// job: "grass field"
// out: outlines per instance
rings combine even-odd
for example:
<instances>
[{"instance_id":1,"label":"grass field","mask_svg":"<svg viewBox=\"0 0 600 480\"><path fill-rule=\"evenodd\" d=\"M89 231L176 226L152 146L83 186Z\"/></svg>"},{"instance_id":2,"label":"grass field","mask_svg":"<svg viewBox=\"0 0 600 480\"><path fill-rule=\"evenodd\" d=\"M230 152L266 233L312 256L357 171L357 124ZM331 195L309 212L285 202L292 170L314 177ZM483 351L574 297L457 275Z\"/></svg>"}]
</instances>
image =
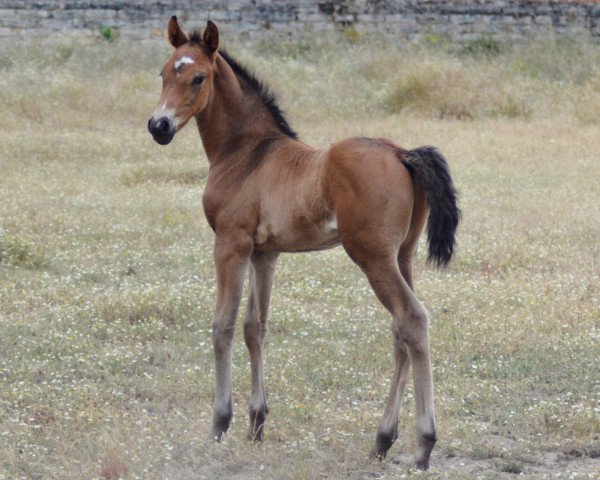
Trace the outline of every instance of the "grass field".
<instances>
[{"instance_id":1,"label":"grass field","mask_svg":"<svg viewBox=\"0 0 600 480\"><path fill-rule=\"evenodd\" d=\"M123 42L12 48L0 51L0 479L266 479L507 478L600 478L600 46L566 41L510 46L480 41L460 48L433 37L407 49L349 35L333 39L279 44L228 42L229 50L275 88L293 126L306 142L320 146L351 135L385 136L409 148L432 143L447 155L460 193L464 219L459 230L457 255L449 269L440 272L425 264L421 248L416 275L417 292L429 311L439 439L427 474L410 470L410 455L414 450L414 404L409 386L400 423L400 438L384 463L367 459L393 371L388 315L377 302L364 277L340 248L322 253L283 256L275 282L266 359L267 393L271 409L262 446L245 442L249 363L240 330L236 333L234 360L234 422L222 445L206 444L212 411L213 367L210 330L215 291L212 257L213 235L202 214L201 195L208 167L195 126L190 125L167 147L158 147L145 129L160 92L159 72L170 51L166 45L147 46Z\"/></svg>"}]
</instances>

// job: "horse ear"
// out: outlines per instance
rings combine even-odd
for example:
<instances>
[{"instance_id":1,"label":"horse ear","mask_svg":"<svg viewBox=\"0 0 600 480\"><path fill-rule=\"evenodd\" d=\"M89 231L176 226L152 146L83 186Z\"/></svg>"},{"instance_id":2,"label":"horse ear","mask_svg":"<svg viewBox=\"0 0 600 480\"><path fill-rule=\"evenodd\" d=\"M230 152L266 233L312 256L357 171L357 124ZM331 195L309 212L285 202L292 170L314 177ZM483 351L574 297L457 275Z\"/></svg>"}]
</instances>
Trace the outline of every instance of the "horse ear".
<instances>
[{"instance_id":1,"label":"horse ear","mask_svg":"<svg viewBox=\"0 0 600 480\"><path fill-rule=\"evenodd\" d=\"M219 43L219 33L216 24L209 20L203 34L203 44L209 56L213 56L218 49Z\"/></svg>"},{"instance_id":2,"label":"horse ear","mask_svg":"<svg viewBox=\"0 0 600 480\"><path fill-rule=\"evenodd\" d=\"M180 27L176 16L172 16L169 21L168 28L168 39L171 44L174 48L177 48L184 44L188 42L188 38L185 34Z\"/></svg>"}]
</instances>

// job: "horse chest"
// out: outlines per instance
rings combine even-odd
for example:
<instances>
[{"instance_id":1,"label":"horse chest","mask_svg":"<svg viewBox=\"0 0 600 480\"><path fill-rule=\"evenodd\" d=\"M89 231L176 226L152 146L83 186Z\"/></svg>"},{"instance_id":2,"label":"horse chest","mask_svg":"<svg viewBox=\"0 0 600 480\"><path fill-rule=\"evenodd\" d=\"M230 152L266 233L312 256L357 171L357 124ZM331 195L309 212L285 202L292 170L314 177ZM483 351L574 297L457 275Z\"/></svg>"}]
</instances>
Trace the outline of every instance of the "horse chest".
<instances>
[{"instance_id":1,"label":"horse chest","mask_svg":"<svg viewBox=\"0 0 600 480\"><path fill-rule=\"evenodd\" d=\"M256 202L246 190L241 189L237 186L225 181L226 177L220 176L213 180L210 175L202 197L203 209L208 222L213 231L224 228L229 229L242 228L251 232L256 224Z\"/></svg>"}]
</instances>

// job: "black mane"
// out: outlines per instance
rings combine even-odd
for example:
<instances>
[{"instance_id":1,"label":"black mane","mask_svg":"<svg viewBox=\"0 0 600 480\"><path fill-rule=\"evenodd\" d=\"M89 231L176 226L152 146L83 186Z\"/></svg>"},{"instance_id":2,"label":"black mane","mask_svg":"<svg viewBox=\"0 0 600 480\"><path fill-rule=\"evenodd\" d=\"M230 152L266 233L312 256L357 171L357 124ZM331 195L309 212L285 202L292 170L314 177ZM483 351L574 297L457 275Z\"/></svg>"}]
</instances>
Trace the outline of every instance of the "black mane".
<instances>
[{"instance_id":1,"label":"black mane","mask_svg":"<svg viewBox=\"0 0 600 480\"><path fill-rule=\"evenodd\" d=\"M251 72L245 67L232 58L225 50L220 49L219 53L232 69L236 75L246 83L256 93L275 121L280 131L286 135L294 139L298 138L297 133L292 129L277 102L276 97L269 87L261 81ZM199 30L195 30L190 34L189 42L202 46L202 38Z\"/></svg>"},{"instance_id":2,"label":"black mane","mask_svg":"<svg viewBox=\"0 0 600 480\"><path fill-rule=\"evenodd\" d=\"M257 94L264 105L271 114L281 132L294 139L298 138L297 134L291 127L277 103L276 97L269 87L262 82L251 72L245 67L232 58L224 49L218 50L222 57L229 65L237 76L247 83Z\"/></svg>"}]
</instances>

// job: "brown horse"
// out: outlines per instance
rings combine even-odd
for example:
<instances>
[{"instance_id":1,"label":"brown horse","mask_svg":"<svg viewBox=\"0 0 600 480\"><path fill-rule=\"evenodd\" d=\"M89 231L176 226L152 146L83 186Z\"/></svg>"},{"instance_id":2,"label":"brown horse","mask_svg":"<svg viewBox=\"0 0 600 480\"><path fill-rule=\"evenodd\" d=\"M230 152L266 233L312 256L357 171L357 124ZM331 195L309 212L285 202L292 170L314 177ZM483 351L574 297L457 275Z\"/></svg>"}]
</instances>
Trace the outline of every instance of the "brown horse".
<instances>
[{"instance_id":1,"label":"brown horse","mask_svg":"<svg viewBox=\"0 0 600 480\"><path fill-rule=\"evenodd\" d=\"M427 220L429 258L441 266L449 262L453 253L456 230L460 217L455 190L444 157L430 146L407 151L387 140L376 138L349 138L324 149L315 149L298 140L267 88L219 47L219 34L216 25L209 21L203 34L194 31L188 38L173 16L168 25L168 38L175 51L162 69L163 91L148 127L155 141L166 146L189 119L195 118L210 165L203 201L204 212L215 235L214 254L217 282L217 299L213 327L216 381L211 437L219 441L228 428L232 415L232 389L231 382L232 340L246 271L250 267L249 298L244 323L244 335L251 359L252 384L249 405L250 422L249 439L262 440L265 420L268 412L263 379L263 357L269 301L277 257L282 252L308 252L342 245L353 261L363 270L378 298L392 315L395 367L385 411L378 429L373 455L382 459L397 437L398 418L409 368L412 363L417 421L417 448L415 459L417 468L427 469L436 435L427 312L413 292L412 268L418 241Z\"/></svg>"}]
</instances>

